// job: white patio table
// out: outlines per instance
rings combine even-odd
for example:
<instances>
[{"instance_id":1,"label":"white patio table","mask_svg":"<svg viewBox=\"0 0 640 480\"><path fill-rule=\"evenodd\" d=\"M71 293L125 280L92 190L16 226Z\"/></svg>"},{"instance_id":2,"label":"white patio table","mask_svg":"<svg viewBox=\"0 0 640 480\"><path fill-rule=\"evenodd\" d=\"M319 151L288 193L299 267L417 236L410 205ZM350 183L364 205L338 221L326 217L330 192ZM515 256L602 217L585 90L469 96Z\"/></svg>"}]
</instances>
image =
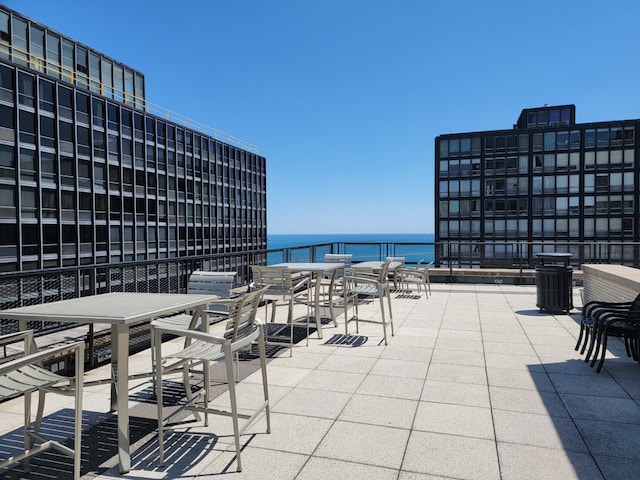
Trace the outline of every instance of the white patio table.
<instances>
[{"instance_id":1,"label":"white patio table","mask_svg":"<svg viewBox=\"0 0 640 480\"><path fill-rule=\"evenodd\" d=\"M130 448L128 394L128 380L129 326L143 321L187 310L194 310L194 315L201 315L204 307L219 297L212 295L145 293L122 293L118 292L84 297L36 305L3 310L0 314L2 318L18 320L21 330L27 329L27 321L44 321L70 323L111 324L112 348L112 374L113 378L111 394L111 409L117 411L118 423L118 442L119 468L121 473L128 473L131 467Z\"/></svg>"},{"instance_id":2,"label":"white patio table","mask_svg":"<svg viewBox=\"0 0 640 480\"><path fill-rule=\"evenodd\" d=\"M309 272L315 277L314 308L314 316L316 321L316 325L319 338L323 338L321 318L319 312L319 305L321 294L320 276L326 272L339 269L344 267L344 263L316 262L286 262L271 265L269 266L280 267L286 267L292 272ZM335 326L337 326L337 321L333 313L333 309L331 309L332 315L331 319Z\"/></svg>"}]
</instances>

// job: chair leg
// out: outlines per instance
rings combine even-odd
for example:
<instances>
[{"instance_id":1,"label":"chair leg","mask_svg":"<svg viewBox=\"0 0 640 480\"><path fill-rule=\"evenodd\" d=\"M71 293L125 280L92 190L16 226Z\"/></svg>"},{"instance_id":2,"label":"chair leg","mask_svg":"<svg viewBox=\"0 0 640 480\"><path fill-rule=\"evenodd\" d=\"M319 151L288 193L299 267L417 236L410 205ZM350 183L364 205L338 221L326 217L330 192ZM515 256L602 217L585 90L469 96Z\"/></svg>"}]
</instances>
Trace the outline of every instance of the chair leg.
<instances>
[{"instance_id":1,"label":"chair leg","mask_svg":"<svg viewBox=\"0 0 640 480\"><path fill-rule=\"evenodd\" d=\"M228 379L229 393L232 415L231 414L233 424L235 445L236 451L237 471L240 472L242 471L240 443L240 437L238 419L237 401L235 383L233 380L233 355L229 346L225 346L224 350L226 371Z\"/></svg>"},{"instance_id":2,"label":"chair leg","mask_svg":"<svg viewBox=\"0 0 640 480\"><path fill-rule=\"evenodd\" d=\"M583 337L585 328L584 321L585 320L582 320L580 326L579 336L578 338L575 346L574 349L576 351L578 350L581 343L581 341Z\"/></svg>"},{"instance_id":3,"label":"chair leg","mask_svg":"<svg viewBox=\"0 0 640 480\"><path fill-rule=\"evenodd\" d=\"M84 356L76 352L75 370L76 378L74 395L75 405L74 428L74 480L79 480L81 471L82 420L83 398L83 381L82 377L84 373Z\"/></svg>"},{"instance_id":4,"label":"chair leg","mask_svg":"<svg viewBox=\"0 0 640 480\"><path fill-rule=\"evenodd\" d=\"M392 311L391 298L389 292L387 292L387 298L389 309L389 322L391 326L391 333L393 337L395 335L394 331L393 318Z\"/></svg>"},{"instance_id":5,"label":"chair leg","mask_svg":"<svg viewBox=\"0 0 640 480\"><path fill-rule=\"evenodd\" d=\"M596 371L598 374L601 370L605 360L606 354L606 350L608 338L608 336L605 327L605 331L603 332L602 347L602 351L600 360L597 369L596 367ZM594 355L594 361L591 366L595 363L596 358Z\"/></svg>"},{"instance_id":6,"label":"chair leg","mask_svg":"<svg viewBox=\"0 0 640 480\"><path fill-rule=\"evenodd\" d=\"M384 344L387 345L387 343L386 323L384 311L384 299L382 295L379 296L382 322L383 328L383 332Z\"/></svg>"},{"instance_id":7,"label":"chair leg","mask_svg":"<svg viewBox=\"0 0 640 480\"><path fill-rule=\"evenodd\" d=\"M157 405L158 433L159 455L159 465L164 467L164 428L163 405L162 372L161 360L161 343L158 332L153 334L156 335L155 344L155 385Z\"/></svg>"},{"instance_id":8,"label":"chair leg","mask_svg":"<svg viewBox=\"0 0 640 480\"><path fill-rule=\"evenodd\" d=\"M31 392L24 393L24 416L23 423L24 421L23 430L24 437L23 439L24 451L29 451L32 447L34 442L30 433L31 423ZM30 471L30 467L29 458L25 459L25 470L26 472Z\"/></svg>"},{"instance_id":9,"label":"chair leg","mask_svg":"<svg viewBox=\"0 0 640 480\"><path fill-rule=\"evenodd\" d=\"M271 433L270 418L270 410L268 388L267 368L266 359L266 351L265 344L264 331L261 326L261 332L258 338L258 349L259 353L262 377L264 397L266 404L265 411L267 427L267 433Z\"/></svg>"}]
</instances>

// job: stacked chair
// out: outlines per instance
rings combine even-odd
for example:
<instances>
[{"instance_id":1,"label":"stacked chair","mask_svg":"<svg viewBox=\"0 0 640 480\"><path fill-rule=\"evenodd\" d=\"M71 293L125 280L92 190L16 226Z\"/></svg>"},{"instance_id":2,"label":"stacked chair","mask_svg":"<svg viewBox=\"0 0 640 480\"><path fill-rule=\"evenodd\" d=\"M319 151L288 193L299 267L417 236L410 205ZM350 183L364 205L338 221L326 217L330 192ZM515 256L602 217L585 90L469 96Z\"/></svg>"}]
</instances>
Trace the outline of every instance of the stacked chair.
<instances>
[{"instance_id":1,"label":"stacked chair","mask_svg":"<svg viewBox=\"0 0 640 480\"><path fill-rule=\"evenodd\" d=\"M633 301L625 302L612 302L594 301L588 302L583 306L579 337L574 350L580 349L580 353L584 354L586 349L585 362L591 361L592 367L599 363L595 372L600 372L604 363L609 336L622 339L627 355L640 362L640 294Z\"/></svg>"}]
</instances>

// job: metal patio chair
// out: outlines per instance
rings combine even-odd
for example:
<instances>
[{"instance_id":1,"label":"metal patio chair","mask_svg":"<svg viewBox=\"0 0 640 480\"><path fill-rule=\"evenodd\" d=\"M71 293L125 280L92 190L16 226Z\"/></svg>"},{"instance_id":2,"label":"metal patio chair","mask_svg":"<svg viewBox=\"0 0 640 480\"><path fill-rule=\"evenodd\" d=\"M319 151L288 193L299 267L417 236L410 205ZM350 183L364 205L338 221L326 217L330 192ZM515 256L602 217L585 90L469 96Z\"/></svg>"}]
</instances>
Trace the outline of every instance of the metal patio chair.
<instances>
[{"instance_id":1,"label":"metal patio chair","mask_svg":"<svg viewBox=\"0 0 640 480\"><path fill-rule=\"evenodd\" d=\"M24 399L24 439L23 452L0 462L0 468L23 460L27 461L25 468L28 472L28 459L44 450L53 449L65 455L73 458L73 479L79 480L81 465L82 403L83 391L84 359L84 342L76 342L38 351L33 338L32 329L0 336L0 346L4 346L23 340L24 346L19 356L0 365L0 401L22 395ZM44 438L40 433L44 412L45 396L48 392L74 397L74 428L73 449L57 441ZM75 377L68 377L57 374L43 368L42 363L45 359L72 353L75 357ZM37 392L39 397L35 422L31 423L31 395Z\"/></svg>"}]
</instances>

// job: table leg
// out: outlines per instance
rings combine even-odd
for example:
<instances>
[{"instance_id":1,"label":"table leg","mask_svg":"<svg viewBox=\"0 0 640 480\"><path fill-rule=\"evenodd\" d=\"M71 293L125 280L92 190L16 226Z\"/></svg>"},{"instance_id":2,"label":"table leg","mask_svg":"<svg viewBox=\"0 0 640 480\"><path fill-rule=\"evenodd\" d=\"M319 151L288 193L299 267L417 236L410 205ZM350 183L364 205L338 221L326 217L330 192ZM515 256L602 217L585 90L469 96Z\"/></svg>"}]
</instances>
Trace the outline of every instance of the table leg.
<instances>
[{"instance_id":1,"label":"table leg","mask_svg":"<svg viewBox=\"0 0 640 480\"><path fill-rule=\"evenodd\" d=\"M112 385L112 392L111 407L117 412L119 469L120 473L128 473L131 467L130 452L129 419L128 396L128 364L129 342L129 326L117 324L119 325L112 325L111 330L112 348L116 351L112 351L112 371L115 376L115 381Z\"/></svg>"},{"instance_id":2,"label":"table leg","mask_svg":"<svg viewBox=\"0 0 640 480\"><path fill-rule=\"evenodd\" d=\"M314 310L314 316L316 320L316 325L318 334L318 338L323 339L322 322L321 318L319 305L320 301L321 289L321 281L324 272L315 272L315 287Z\"/></svg>"}]
</instances>

